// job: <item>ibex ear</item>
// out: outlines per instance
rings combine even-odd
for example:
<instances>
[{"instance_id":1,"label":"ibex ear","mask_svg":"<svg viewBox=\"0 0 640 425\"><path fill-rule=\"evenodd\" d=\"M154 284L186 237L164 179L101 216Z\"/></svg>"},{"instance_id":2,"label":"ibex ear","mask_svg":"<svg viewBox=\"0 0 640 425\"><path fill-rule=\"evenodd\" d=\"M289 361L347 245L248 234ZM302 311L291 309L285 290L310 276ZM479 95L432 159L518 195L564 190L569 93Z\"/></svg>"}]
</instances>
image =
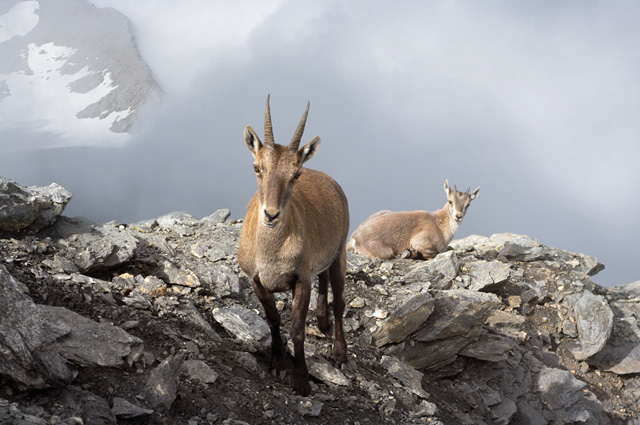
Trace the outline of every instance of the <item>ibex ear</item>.
<instances>
[{"instance_id":1,"label":"ibex ear","mask_svg":"<svg viewBox=\"0 0 640 425\"><path fill-rule=\"evenodd\" d=\"M253 128L249 125L247 125L244 130L244 134L245 142L247 146L252 153L255 158L259 151L263 146L263 145Z\"/></svg>"},{"instance_id":2,"label":"ibex ear","mask_svg":"<svg viewBox=\"0 0 640 425\"><path fill-rule=\"evenodd\" d=\"M321 141L319 137L315 136L311 141L297 152L298 158L300 165L307 161L314 156L317 152Z\"/></svg>"},{"instance_id":3,"label":"ibex ear","mask_svg":"<svg viewBox=\"0 0 640 425\"><path fill-rule=\"evenodd\" d=\"M479 193L480 189L479 186L475 191L470 194L470 199L472 200L476 198Z\"/></svg>"},{"instance_id":4,"label":"ibex ear","mask_svg":"<svg viewBox=\"0 0 640 425\"><path fill-rule=\"evenodd\" d=\"M449 193L450 195L451 190L449 186L448 179L446 179L444 183L444 190L448 197Z\"/></svg>"}]
</instances>

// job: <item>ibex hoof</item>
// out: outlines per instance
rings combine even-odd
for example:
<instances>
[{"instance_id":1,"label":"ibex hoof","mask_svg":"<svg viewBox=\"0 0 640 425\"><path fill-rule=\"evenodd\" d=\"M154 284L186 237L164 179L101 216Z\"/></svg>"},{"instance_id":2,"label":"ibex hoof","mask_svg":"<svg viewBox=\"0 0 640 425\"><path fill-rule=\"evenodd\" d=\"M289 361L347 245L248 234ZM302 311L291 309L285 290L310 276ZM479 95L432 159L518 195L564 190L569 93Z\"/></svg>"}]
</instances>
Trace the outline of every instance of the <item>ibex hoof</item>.
<instances>
[{"instance_id":1,"label":"ibex hoof","mask_svg":"<svg viewBox=\"0 0 640 425\"><path fill-rule=\"evenodd\" d=\"M409 249L405 249L407 250L404 250L401 256L402 259L407 259L412 257L412 254L410 250Z\"/></svg>"}]
</instances>

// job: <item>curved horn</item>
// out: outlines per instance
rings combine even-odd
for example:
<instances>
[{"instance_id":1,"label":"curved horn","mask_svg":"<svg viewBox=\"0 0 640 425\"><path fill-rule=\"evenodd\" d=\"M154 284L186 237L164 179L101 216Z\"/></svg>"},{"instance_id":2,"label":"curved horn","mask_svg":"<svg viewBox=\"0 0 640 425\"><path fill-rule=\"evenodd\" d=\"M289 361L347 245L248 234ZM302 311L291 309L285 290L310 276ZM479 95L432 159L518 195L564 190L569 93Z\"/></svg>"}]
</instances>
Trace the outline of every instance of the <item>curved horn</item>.
<instances>
[{"instance_id":1,"label":"curved horn","mask_svg":"<svg viewBox=\"0 0 640 425\"><path fill-rule=\"evenodd\" d=\"M310 102L308 102L304 113L300 121L296 131L289 145L289 149L293 151L297 151L303 134L306 122L310 104Z\"/></svg>"},{"instance_id":2,"label":"curved horn","mask_svg":"<svg viewBox=\"0 0 640 425\"><path fill-rule=\"evenodd\" d=\"M274 139L272 125L269 102L270 98L270 93L267 98L265 114L264 129L265 127L265 145L272 147L274 146Z\"/></svg>"}]
</instances>

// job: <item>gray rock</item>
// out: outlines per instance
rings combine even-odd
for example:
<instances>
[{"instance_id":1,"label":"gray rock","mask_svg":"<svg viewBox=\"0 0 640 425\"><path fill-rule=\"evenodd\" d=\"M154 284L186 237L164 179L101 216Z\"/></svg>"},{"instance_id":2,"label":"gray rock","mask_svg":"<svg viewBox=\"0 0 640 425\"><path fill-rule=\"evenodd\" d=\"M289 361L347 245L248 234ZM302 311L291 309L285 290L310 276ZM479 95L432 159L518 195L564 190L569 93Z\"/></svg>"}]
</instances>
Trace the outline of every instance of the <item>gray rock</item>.
<instances>
[{"instance_id":1,"label":"gray rock","mask_svg":"<svg viewBox=\"0 0 640 425\"><path fill-rule=\"evenodd\" d=\"M425 342L452 337L466 333L472 328L482 326L493 311L500 307L501 301L495 294L478 292L469 290L447 290L436 292L434 311L419 331L415 335L415 340Z\"/></svg>"},{"instance_id":2,"label":"gray rock","mask_svg":"<svg viewBox=\"0 0 640 425\"><path fill-rule=\"evenodd\" d=\"M380 347L391 342L396 343L401 342L409 335L418 330L429 317L434 310L435 300L429 293L422 293L414 296L408 299L384 321L378 324L378 327L372 334L376 346Z\"/></svg>"},{"instance_id":3,"label":"gray rock","mask_svg":"<svg viewBox=\"0 0 640 425\"><path fill-rule=\"evenodd\" d=\"M459 353L461 355L487 361L496 362L504 360L508 358L511 351L515 349L518 344L508 337L487 332L483 332L482 336L477 340L470 343L461 349Z\"/></svg>"},{"instance_id":4,"label":"gray rock","mask_svg":"<svg viewBox=\"0 0 640 425\"><path fill-rule=\"evenodd\" d=\"M233 306L230 308L224 309L218 308L214 308L212 312L214 319L218 322L229 332L239 339L249 343L257 343L260 345L265 346L270 343L270 330L265 320L261 318L259 314L254 311L241 306Z\"/></svg>"},{"instance_id":5,"label":"gray rock","mask_svg":"<svg viewBox=\"0 0 640 425\"><path fill-rule=\"evenodd\" d=\"M532 238L524 236L517 236L505 241L498 253L499 258L503 258L511 260L528 262L541 260L545 258L545 253L544 248L540 242Z\"/></svg>"},{"instance_id":6,"label":"gray rock","mask_svg":"<svg viewBox=\"0 0 640 425\"><path fill-rule=\"evenodd\" d=\"M470 281L469 289L477 291L490 291L498 289L506 282L510 275L510 266L502 262L494 260L489 262L485 261L476 261L466 265Z\"/></svg>"},{"instance_id":7,"label":"gray rock","mask_svg":"<svg viewBox=\"0 0 640 425\"><path fill-rule=\"evenodd\" d=\"M196 271L200 280L207 284L213 285L213 290L217 297L226 297L230 296L235 297L240 296L245 286L242 281L234 271L228 266L221 264L217 264L213 265L207 265L201 268Z\"/></svg>"},{"instance_id":8,"label":"gray rock","mask_svg":"<svg viewBox=\"0 0 640 425\"><path fill-rule=\"evenodd\" d=\"M323 403L315 400L303 399L298 402L298 412L303 416L319 417L321 413L323 407Z\"/></svg>"},{"instance_id":9,"label":"gray rock","mask_svg":"<svg viewBox=\"0 0 640 425\"><path fill-rule=\"evenodd\" d=\"M182 367L185 373L186 373L190 380L196 380L200 382L209 384L215 382L218 378L218 374L213 370L204 362L200 360L187 360L183 363Z\"/></svg>"},{"instance_id":10,"label":"gray rock","mask_svg":"<svg viewBox=\"0 0 640 425\"><path fill-rule=\"evenodd\" d=\"M68 367L65 360L51 345L58 339L70 333L72 328L61 320L52 319L42 314L42 310L27 296L22 291L23 285L12 277L4 266L0 265L0 328L0 374L7 377L21 389L36 389L64 385L71 382L74 377L73 373Z\"/></svg>"},{"instance_id":11,"label":"gray rock","mask_svg":"<svg viewBox=\"0 0 640 425\"><path fill-rule=\"evenodd\" d=\"M0 177L0 231L15 232L23 231L32 232L37 232L53 224L62 213L72 197L71 193L58 184L53 183L45 187L32 186L27 188L9 179Z\"/></svg>"},{"instance_id":12,"label":"gray rock","mask_svg":"<svg viewBox=\"0 0 640 425\"><path fill-rule=\"evenodd\" d=\"M404 275L403 279L405 283L424 282L430 282L433 289L449 289L453 280L457 276L459 268L459 263L455 251L447 251L439 254L434 258L425 262L425 264L421 264L414 268L409 272Z\"/></svg>"},{"instance_id":13,"label":"gray rock","mask_svg":"<svg viewBox=\"0 0 640 425\"><path fill-rule=\"evenodd\" d=\"M62 392L59 403L64 408L74 412L75 416L82 418L82 423L89 425L116 425L117 421L109 406L108 402L103 398L91 392L84 390L77 386L68 386Z\"/></svg>"},{"instance_id":14,"label":"gray rock","mask_svg":"<svg viewBox=\"0 0 640 425\"><path fill-rule=\"evenodd\" d=\"M606 344L612 332L613 324L613 313L606 300L603 296L597 296L585 290L581 298L575 303L574 308L575 317L581 349L572 353L577 360L584 360L598 353Z\"/></svg>"},{"instance_id":15,"label":"gray rock","mask_svg":"<svg viewBox=\"0 0 640 425\"><path fill-rule=\"evenodd\" d=\"M388 372L410 391L420 397L426 399L428 398L428 394L422 387L422 379L424 374L420 372L406 363L392 356L382 356L382 366L386 368Z\"/></svg>"},{"instance_id":16,"label":"gray rock","mask_svg":"<svg viewBox=\"0 0 640 425\"><path fill-rule=\"evenodd\" d=\"M180 353L179 355L169 356L151 371L141 394L142 398L149 407L155 410L169 410L176 398L177 394L177 387L179 374L183 364L185 355Z\"/></svg>"},{"instance_id":17,"label":"gray rock","mask_svg":"<svg viewBox=\"0 0 640 425\"><path fill-rule=\"evenodd\" d=\"M61 227L54 229L56 233L67 232L75 232L68 239L71 245L67 255L70 260L85 274L89 274L94 271L107 269L119 266L131 260L140 241L126 231L112 224L92 225L87 229L88 222L82 221L66 221ZM75 225L76 231L72 230Z\"/></svg>"},{"instance_id":18,"label":"gray rock","mask_svg":"<svg viewBox=\"0 0 640 425\"><path fill-rule=\"evenodd\" d=\"M123 398L117 397L113 397L113 405L111 410L114 416L125 419L136 418L136 417L145 416L152 414L153 410L143 408L139 406L134 404Z\"/></svg>"},{"instance_id":19,"label":"gray rock","mask_svg":"<svg viewBox=\"0 0 640 425\"><path fill-rule=\"evenodd\" d=\"M141 352L143 347L143 341L130 335L119 327L100 323L88 319L62 307L40 306L40 311L44 318L54 322L62 322L70 329L69 333L51 344L51 349L55 350L68 360L81 366L94 366L115 367L120 366L124 363L124 359Z\"/></svg>"},{"instance_id":20,"label":"gray rock","mask_svg":"<svg viewBox=\"0 0 640 425\"><path fill-rule=\"evenodd\" d=\"M441 369L455 361L459 352L466 346L479 338L482 333L482 327L479 325L471 327L464 333L458 333L454 336L427 342L413 341L402 348L398 347L394 352L395 355L413 367L419 369L423 369L430 372Z\"/></svg>"},{"instance_id":21,"label":"gray rock","mask_svg":"<svg viewBox=\"0 0 640 425\"><path fill-rule=\"evenodd\" d=\"M214 225L224 223L231 214L229 209L218 209L213 213L209 216L203 217L201 221L205 223L210 225Z\"/></svg>"},{"instance_id":22,"label":"gray rock","mask_svg":"<svg viewBox=\"0 0 640 425\"><path fill-rule=\"evenodd\" d=\"M160 278L171 284L194 288L201 286L200 281L195 273L185 268L178 266L170 261L166 260L161 263L161 269L157 273Z\"/></svg>"},{"instance_id":23,"label":"gray rock","mask_svg":"<svg viewBox=\"0 0 640 425\"><path fill-rule=\"evenodd\" d=\"M540 372L537 386L542 399L546 404L560 423L572 423L577 422L595 424L606 424L611 422L604 413L602 406L589 391L582 391L587 384L577 379L568 371L555 368L544 367Z\"/></svg>"}]
</instances>

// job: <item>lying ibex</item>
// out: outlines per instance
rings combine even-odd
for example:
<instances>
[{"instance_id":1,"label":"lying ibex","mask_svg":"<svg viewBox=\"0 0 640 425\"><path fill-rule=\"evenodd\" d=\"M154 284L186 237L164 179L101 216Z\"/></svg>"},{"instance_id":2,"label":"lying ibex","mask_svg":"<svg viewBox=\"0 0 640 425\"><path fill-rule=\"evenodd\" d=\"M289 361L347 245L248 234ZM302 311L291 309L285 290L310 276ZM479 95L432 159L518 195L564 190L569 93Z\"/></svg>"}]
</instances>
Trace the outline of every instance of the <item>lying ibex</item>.
<instances>
[{"instance_id":1,"label":"lying ibex","mask_svg":"<svg viewBox=\"0 0 640 425\"><path fill-rule=\"evenodd\" d=\"M349 242L349 248L367 256L388 259L402 255L403 258L420 258L429 259L444 251L457 231L471 201L477 197L480 188L476 189L473 193L469 193L469 189L465 192L451 190L446 179L444 186L448 201L443 208L434 212L422 211L403 211L399 212L381 211L372 215L359 226L353 234Z\"/></svg>"},{"instance_id":2,"label":"lying ibex","mask_svg":"<svg viewBox=\"0 0 640 425\"><path fill-rule=\"evenodd\" d=\"M346 243L349 226L349 214L347 200L340 186L327 174L302 167L305 162L315 155L320 144L320 138L316 136L306 146L299 148L309 109L309 104L288 147L274 143L268 96L265 114L265 135L264 146L252 126L247 126L244 131L245 141L254 158L253 166L257 179L257 191L249 202L239 242L238 260L240 265L253 282L253 289L264 308L272 339L271 369L281 371L285 368L286 348L280 333L280 316L272 293L292 290L293 294L290 334L294 347L293 372L293 390L303 396L310 394L309 376L304 353L305 324L310 298L312 279L318 274L319 282L316 314L320 330L327 334L331 328L327 302L328 284L330 280L333 296L333 311L335 319L335 329L333 355L337 363L347 363L346 343L343 332L344 301L343 296L346 268Z\"/></svg>"}]
</instances>

